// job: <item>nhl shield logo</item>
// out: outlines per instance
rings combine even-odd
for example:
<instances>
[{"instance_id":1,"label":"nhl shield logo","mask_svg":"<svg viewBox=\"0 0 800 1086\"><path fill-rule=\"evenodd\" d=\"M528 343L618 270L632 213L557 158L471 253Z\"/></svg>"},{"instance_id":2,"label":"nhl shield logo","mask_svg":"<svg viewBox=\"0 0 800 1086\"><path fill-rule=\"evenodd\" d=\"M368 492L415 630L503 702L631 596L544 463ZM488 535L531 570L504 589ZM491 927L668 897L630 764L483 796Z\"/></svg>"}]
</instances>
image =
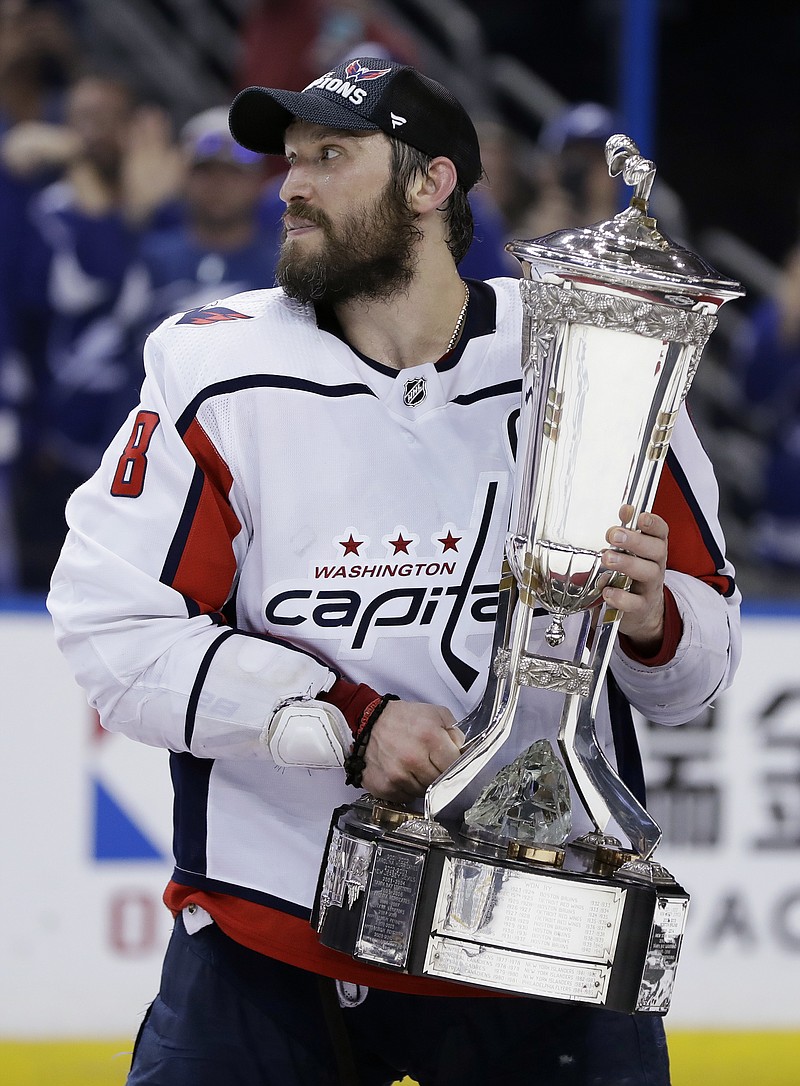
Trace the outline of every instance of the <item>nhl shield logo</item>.
<instances>
[{"instance_id":1,"label":"nhl shield logo","mask_svg":"<svg viewBox=\"0 0 800 1086\"><path fill-rule=\"evenodd\" d=\"M425 399L427 394L426 378L423 376L408 379L404 385L403 400L404 404L409 407L415 407L421 404Z\"/></svg>"}]
</instances>

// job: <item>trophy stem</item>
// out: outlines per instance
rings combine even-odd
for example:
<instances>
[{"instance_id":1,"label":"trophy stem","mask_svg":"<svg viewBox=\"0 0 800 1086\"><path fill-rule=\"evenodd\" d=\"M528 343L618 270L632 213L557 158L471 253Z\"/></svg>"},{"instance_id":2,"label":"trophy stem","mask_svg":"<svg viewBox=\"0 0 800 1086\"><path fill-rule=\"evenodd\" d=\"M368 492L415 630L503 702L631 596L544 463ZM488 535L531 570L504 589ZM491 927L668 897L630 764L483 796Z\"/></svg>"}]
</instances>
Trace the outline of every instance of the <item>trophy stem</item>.
<instances>
[{"instance_id":1,"label":"trophy stem","mask_svg":"<svg viewBox=\"0 0 800 1086\"><path fill-rule=\"evenodd\" d=\"M516 598L512 618L513 625L509 649L509 662L506 674L496 687L493 700L491 720L487 728L465 744L460 755L447 770L427 788L424 799L424 818L430 821L462 792L491 759L510 733L514 721L519 695L518 669L529 639L533 613L533 609Z\"/></svg>"},{"instance_id":2,"label":"trophy stem","mask_svg":"<svg viewBox=\"0 0 800 1086\"><path fill-rule=\"evenodd\" d=\"M601 622L593 648L594 660L589 696L571 693L566 695L558 739L564 761L585 808L595 824L598 834L604 834L612 817L629 839L632 847L641 858L646 859L653 853L662 836L660 827L628 788L608 761L598 743L595 725L596 710L605 675L608 668L619 619Z\"/></svg>"}]
</instances>

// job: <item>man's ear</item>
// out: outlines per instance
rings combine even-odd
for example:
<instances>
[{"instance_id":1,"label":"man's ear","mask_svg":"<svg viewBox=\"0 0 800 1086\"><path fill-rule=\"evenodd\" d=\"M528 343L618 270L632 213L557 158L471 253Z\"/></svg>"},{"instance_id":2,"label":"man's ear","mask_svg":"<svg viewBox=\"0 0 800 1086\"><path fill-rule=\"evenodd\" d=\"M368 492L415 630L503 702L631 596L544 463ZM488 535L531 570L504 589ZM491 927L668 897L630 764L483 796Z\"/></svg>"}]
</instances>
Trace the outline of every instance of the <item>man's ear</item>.
<instances>
[{"instance_id":1,"label":"man's ear","mask_svg":"<svg viewBox=\"0 0 800 1086\"><path fill-rule=\"evenodd\" d=\"M419 174L412 186L410 196L411 205L414 211L420 214L441 209L445 204L456 187L458 178L455 166L449 158L437 157L432 160L425 174Z\"/></svg>"}]
</instances>

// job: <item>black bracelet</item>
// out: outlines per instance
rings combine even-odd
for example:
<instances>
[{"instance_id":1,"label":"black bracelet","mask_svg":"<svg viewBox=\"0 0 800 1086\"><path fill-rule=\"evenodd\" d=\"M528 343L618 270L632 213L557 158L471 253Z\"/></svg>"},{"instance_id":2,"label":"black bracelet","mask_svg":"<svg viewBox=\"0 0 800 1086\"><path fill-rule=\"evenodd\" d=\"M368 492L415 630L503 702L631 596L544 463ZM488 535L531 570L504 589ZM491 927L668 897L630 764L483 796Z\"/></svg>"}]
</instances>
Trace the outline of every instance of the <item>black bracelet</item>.
<instances>
[{"instance_id":1,"label":"black bracelet","mask_svg":"<svg viewBox=\"0 0 800 1086\"><path fill-rule=\"evenodd\" d=\"M362 723L360 728L355 737L352 752L344 759L345 784L360 788L365 767L364 755L374 725L390 701L400 700L397 695L386 694L377 703Z\"/></svg>"}]
</instances>

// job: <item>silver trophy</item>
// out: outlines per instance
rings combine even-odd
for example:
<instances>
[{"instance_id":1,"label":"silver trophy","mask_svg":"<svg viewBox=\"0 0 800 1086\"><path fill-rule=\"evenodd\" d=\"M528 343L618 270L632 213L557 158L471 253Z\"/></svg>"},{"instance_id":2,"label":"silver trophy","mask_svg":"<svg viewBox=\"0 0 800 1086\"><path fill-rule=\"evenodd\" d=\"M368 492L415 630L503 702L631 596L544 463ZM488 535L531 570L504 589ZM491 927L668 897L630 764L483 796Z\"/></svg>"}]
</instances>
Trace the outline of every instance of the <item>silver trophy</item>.
<instances>
[{"instance_id":1,"label":"silver trophy","mask_svg":"<svg viewBox=\"0 0 800 1086\"><path fill-rule=\"evenodd\" d=\"M629 207L609 221L507 246L522 264L523 333L521 413L513 501L489 682L480 706L459 725L469 737L457 761L428 788L421 813L368 796L334 812L312 918L322 943L359 959L401 971L542 998L664 1015L669 1005L690 898L654 857L661 830L605 757L596 738L595 715L620 619L602 600L603 589L610 581L628 587L601 565L606 532L627 505L629 525L652 507L676 418L722 304L743 293L738 283L722 279L704 260L660 234L647 206L656 168L626 135L615 135L605 144L609 171L634 188ZM514 727L522 686L563 695L558 741L560 756L595 829L568 845L568 791L563 766L547 741L536 743L492 779L458 825L441 816L496 757ZM535 609L550 613L544 655L528 653ZM579 614L580 631L564 659L564 620ZM628 840L608 833L610 824Z\"/></svg>"}]
</instances>

